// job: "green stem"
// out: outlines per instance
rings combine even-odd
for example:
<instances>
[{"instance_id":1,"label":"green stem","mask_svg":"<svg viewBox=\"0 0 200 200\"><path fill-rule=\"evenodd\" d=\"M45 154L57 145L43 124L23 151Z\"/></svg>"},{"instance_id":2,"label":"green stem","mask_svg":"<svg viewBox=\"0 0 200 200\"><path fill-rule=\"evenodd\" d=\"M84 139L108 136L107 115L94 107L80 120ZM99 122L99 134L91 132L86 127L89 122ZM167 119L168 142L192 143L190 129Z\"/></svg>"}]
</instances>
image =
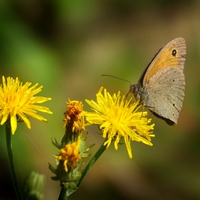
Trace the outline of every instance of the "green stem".
<instances>
[{"instance_id":1,"label":"green stem","mask_svg":"<svg viewBox=\"0 0 200 200\"><path fill-rule=\"evenodd\" d=\"M17 197L18 200L22 200L22 196L20 191L19 186L16 175L14 164L12 149L12 140L11 136L12 137L10 124L6 124L5 127L6 125L6 139L7 149L9 162L11 174L14 187Z\"/></svg>"},{"instance_id":2,"label":"green stem","mask_svg":"<svg viewBox=\"0 0 200 200\"><path fill-rule=\"evenodd\" d=\"M91 168L102 154L105 150L106 148L106 146L104 144L105 141L104 141L98 150L95 154L91 159L89 163L87 165L82 174L82 175L77 184L77 188L79 186L83 179Z\"/></svg>"},{"instance_id":3,"label":"green stem","mask_svg":"<svg viewBox=\"0 0 200 200\"><path fill-rule=\"evenodd\" d=\"M61 190L58 200L67 200L68 195L67 190L67 189L61 182Z\"/></svg>"}]
</instances>

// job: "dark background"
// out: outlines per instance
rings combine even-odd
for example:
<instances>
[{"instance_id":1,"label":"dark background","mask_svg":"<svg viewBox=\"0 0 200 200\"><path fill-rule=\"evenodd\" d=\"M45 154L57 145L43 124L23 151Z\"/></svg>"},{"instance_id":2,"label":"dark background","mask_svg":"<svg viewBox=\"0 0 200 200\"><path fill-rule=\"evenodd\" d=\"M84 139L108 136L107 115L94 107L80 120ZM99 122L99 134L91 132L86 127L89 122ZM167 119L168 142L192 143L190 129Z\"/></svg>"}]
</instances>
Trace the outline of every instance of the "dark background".
<instances>
[{"instance_id":1,"label":"dark background","mask_svg":"<svg viewBox=\"0 0 200 200\"><path fill-rule=\"evenodd\" d=\"M56 137L59 141L64 133L63 122L66 98L81 100L95 99L95 95L101 86L106 87L109 92L113 93L120 90L122 94L126 94L130 85L120 80L100 76L104 74L111 74L128 80L135 83L145 67L160 47L175 38L181 36L185 38L187 45L187 51L185 68L186 86L184 106L181 112L178 124L172 127L167 125L162 121L153 117L153 121L156 123L155 132L156 136L153 140L153 148L139 143L132 143L133 159L129 159L124 144L116 152L112 146L108 149L94 166L84 180L79 189L70 199L123 199L127 200L134 199L200 199L200 113L199 109L200 93L200 2L196 0L186 1L165 1L161 0L149 1L142 0L138 1L125 0L84 0L66 1L62 0L50 1L45 0L13 1L1 0L0 5L0 75L18 77L22 82L30 81L44 86L41 96L52 97L52 101L44 104L53 111L53 115L42 114L49 120L47 124L31 118L32 130L27 129L23 123L19 124L17 131L13 137L13 148L17 174L20 180L21 188L25 178L32 169L46 175L45 199L57 199L60 190L59 183L51 180L52 173L48 170L48 162L55 166L53 155L57 154L57 150L51 143L51 138ZM9 171L5 141L4 127L2 125L0 139L0 160L1 164L0 183L0 199L15 199ZM97 143L92 151L94 153L103 141L95 129L89 128L89 135L88 144Z\"/></svg>"}]
</instances>

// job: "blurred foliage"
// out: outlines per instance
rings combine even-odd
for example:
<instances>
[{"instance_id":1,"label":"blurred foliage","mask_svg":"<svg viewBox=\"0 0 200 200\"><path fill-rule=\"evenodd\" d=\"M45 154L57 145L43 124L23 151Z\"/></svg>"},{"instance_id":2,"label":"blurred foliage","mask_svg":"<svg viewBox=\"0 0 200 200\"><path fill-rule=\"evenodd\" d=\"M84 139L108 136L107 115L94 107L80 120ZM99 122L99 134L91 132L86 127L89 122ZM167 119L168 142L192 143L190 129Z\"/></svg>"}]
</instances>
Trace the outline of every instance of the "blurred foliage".
<instances>
[{"instance_id":1,"label":"blurred foliage","mask_svg":"<svg viewBox=\"0 0 200 200\"><path fill-rule=\"evenodd\" d=\"M48 162L54 163L52 155L57 153L55 148L51 144L51 138L55 137L59 140L64 132L62 126L65 108L65 102L67 98L80 100L93 99L100 86L105 86L110 93L120 91L125 94L129 88L128 83L106 77L101 77L102 74L109 74L124 78L136 83L140 74L159 48L174 38L181 36L186 39L187 47L187 52L185 69L186 81L186 96L183 109L177 125L170 127L160 120L153 117L156 124L154 146L149 148L144 145L133 143L133 159L129 159L123 145L116 152L111 146L94 166L76 193L72 195L71 199L136 199L200 199L200 135L199 131L200 107L200 83L199 79L200 69L200 25L199 21L200 15L200 2L196 0L188 1L157 0L153 1L116 0L100 1L94 0L76 1L20 0L0 0L0 75L18 77L22 82L30 81L44 85L43 94L54 99L46 104L55 114L48 117L48 124L39 123L32 120L32 129L28 130L22 123L13 138L13 147L15 151L15 157L17 172L23 188L23 181L30 171L35 170L46 175L45 199L57 199L59 192L59 183L51 181L52 174L48 169ZM5 135L1 133L1 153L0 157L2 165L0 199L16 199L11 184L5 146ZM102 140L97 133L97 129L90 129L88 144L96 142L96 151ZM0 131L4 132L3 126Z\"/></svg>"}]
</instances>

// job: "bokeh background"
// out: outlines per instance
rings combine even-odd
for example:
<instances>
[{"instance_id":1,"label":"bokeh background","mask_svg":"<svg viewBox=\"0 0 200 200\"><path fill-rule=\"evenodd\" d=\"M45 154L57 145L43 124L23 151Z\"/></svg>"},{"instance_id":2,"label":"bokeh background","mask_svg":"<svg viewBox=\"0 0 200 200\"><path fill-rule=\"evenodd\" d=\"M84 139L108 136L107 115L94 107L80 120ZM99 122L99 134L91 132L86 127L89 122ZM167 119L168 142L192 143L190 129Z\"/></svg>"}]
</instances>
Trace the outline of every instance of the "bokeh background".
<instances>
[{"instance_id":1,"label":"bokeh background","mask_svg":"<svg viewBox=\"0 0 200 200\"><path fill-rule=\"evenodd\" d=\"M21 187L23 187L24 180L32 169L46 175L45 199L57 199L60 191L59 183L51 180L52 173L48 170L48 162L55 166L53 155L58 153L57 149L51 143L52 138L61 139L64 132L63 121L67 98L80 100L93 99L100 86L105 86L110 93L120 91L125 95L129 88L129 84L119 80L100 76L104 74L109 74L123 78L136 83L142 71L160 47L175 38L181 36L185 38L187 45L187 52L185 68L186 86L184 106L181 112L178 124L172 127L167 125L162 121L153 117L153 120L156 124L155 132L156 136L152 141L155 146L151 147L138 143L132 143L133 159L129 159L124 144L116 152L112 146L104 153L85 178L77 192L72 195L69 199L114 199L119 200L142 199L200 199L200 108L199 104L200 98L200 1L196 0L187 1L169 0L140 1L128 0L84 0L67 1L61 0L51 1L46 0L14 1L1 0L0 5L0 75L18 77L22 82L30 81L44 86L41 95L52 97L52 101L44 104L53 111L54 115L43 115L48 119L48 123L43 123L31 118L32 129L28 130L23 123L19 125L16 133L13 137L13 145L15 164ZM5 141L4 126L0 130L0 160L1 164L0 181L0 199L16 199L10 177ZM104 140L97 134L97 129L89 129L88 145L95 143L96 145L92 150L93 154Z\"/></svg>"}]
</instances>

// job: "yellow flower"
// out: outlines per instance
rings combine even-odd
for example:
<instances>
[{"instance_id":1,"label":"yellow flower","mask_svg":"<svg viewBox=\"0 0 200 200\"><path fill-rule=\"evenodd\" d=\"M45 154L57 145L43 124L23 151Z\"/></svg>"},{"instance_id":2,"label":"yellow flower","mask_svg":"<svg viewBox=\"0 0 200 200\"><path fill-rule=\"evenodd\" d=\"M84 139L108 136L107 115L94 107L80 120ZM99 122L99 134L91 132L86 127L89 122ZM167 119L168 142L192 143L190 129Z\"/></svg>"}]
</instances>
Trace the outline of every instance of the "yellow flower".
<instances>
[{"instance_id":1,"label":"yellow flower","mask_svg":"<svg viewBox=\"0 0 200 200\"><path fill-rule=\"evenodd\" d=\"M74 132L80 132L84 130L85 130L84 118L83 113L83 105L81 101L77 101L75 100L71 101L69 98L67 103L66 101L67 107L65 114L64 112L65 117L64 122L65 120L64 126L70 126L73 133Z\"/></svg>"},{"instance_id":2,"label":"yellow flower","mask_svg":"<svg viewBox=\"0 0 200 200\"><path fill-rule=\"evenodd\" d=\"M131 103L131 99L126 100L125 95L121 97L120 92L111 96L104 88L104 93L102 94L103 88L102 86L96 96L97 98L97 102L90 100L85 100L91 107L94 112L85 112L86 120L91 124L97 124L102 131L102 137L107 139L104 144L108 148L113 140L114 142L114 146L117 151L118 145L121 139L124 139L125 143L128 153L129 157L132 158L132 152L130 142L133 141L142 142L145 144L152 146L151 137L155 136L151 133L154 128L154 124L150 125L151 119L148 119L144 116L147 116L147 112L137 112L140 106L139 102Z\"/></svg>"},{"instance_id":3,"label":"yellow flower","mask_svg":"<svg viewBox=\"0 0 200 200\"><path fill-rule=\"evenodd\" d=\"M67 172L73 169L77 166L78 162L81 158L80 153L79 155L80 143L80 135L77 140L77 141L74 142L70 144L71 143L67 144L66 144L64 148L60 149L60 151L59 155L58 155L54 157L61 161L61 163L63 163L65 171Z\"/></svg>"},{"instance_id":4,"label":"yellow flower","mask_svg":"<svg viewBox=\"0 0 200 200\"><path fill-rule=\"evenodd\" d=\"M3 125L9 118L11 127L12 134L14 134L17 128L17 122L19 119L24 121L26 125L30 130L31 126L30 122L28 118L28 115L32 117L41 121L47 121L45 118L37 114L37 111L44 112L49 114L53 114L52 113L47 107L36 105L36 104L45 102L51 100L51 98L48 98L40 96L33 96L35 95L41 91L43 86L36 87L39 85L37 84L30 86L33 84L27 81L24 85L20 82L18 78L14 79L10 77L7 78L7 83L4 76L2 76L2 84L0 87L0 125Z\"/></svg>"}]
</instances>

